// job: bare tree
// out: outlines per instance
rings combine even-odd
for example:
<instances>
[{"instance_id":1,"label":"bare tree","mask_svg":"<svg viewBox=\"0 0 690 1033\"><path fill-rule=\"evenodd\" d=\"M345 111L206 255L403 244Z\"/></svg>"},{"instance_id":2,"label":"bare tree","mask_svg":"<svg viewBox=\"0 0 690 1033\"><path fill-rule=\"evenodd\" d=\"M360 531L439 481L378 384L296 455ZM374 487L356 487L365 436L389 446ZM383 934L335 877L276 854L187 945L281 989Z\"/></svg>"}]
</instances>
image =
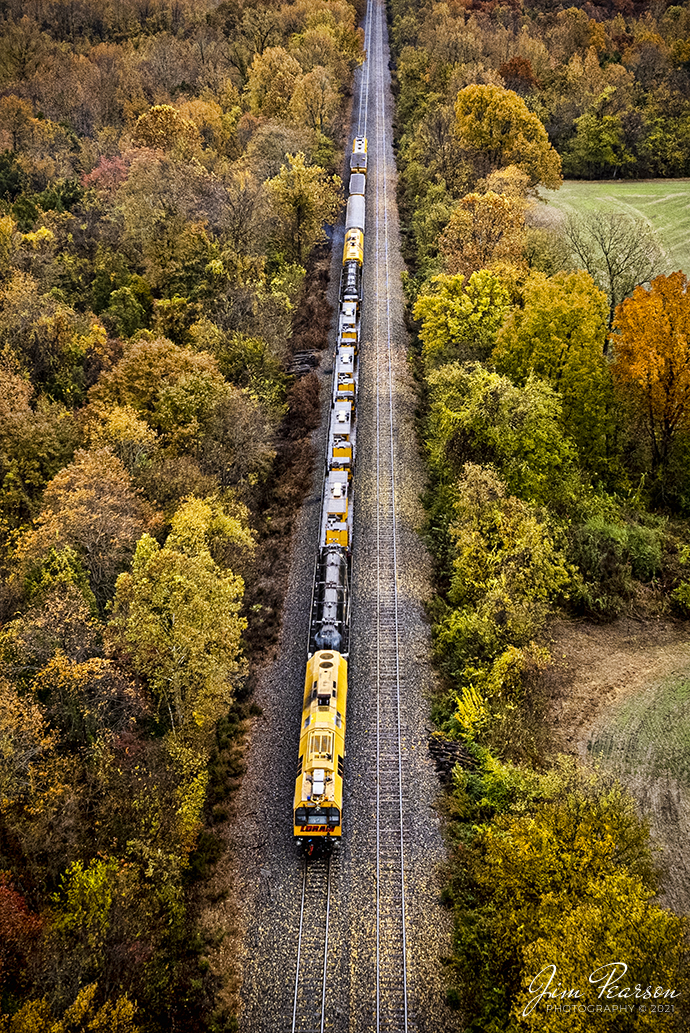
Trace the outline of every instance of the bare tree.
<instances>
[{"instance_id":1,"label":"bare tree","mask_svg":"<svg viewBox=\"0 0 690 1033\"><path fill-rule=\"evenodd\" d=\"M607 295L609 302L609 326L612 326L616 307L639 285L648 284L653 277L665 269L664 251L655 232L646 220L623 212L605 211L583 215L571 215L563 224L563 234L571 250L573 259L589 272L595 282Z\"/></svg>"}]
</instances>

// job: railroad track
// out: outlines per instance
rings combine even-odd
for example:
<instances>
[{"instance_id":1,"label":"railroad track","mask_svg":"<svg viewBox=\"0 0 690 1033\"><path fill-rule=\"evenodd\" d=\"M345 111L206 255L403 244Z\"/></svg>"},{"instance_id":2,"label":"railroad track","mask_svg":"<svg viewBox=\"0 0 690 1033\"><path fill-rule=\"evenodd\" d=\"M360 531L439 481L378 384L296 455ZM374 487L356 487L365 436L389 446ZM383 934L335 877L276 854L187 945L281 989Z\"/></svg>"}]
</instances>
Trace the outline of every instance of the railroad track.
<instances>
[{"instance_id":1,"label":"railroad track","mask_svg":"<svg viewBox=\"0 0 690 1033\"><path fill-rule=\"evenodd\" d=\"M401 696L404 684L401 670L396 507L394 389L388 259L388 187L386 167L386 130L384 104L384 7L380 0L369 0L365 29L366 62L359 99L357 134L364 137L374 121L375 231L372 252L375 293L364 300L374 309L374 339L362 347L374 349L375 383L376 525L370 529L376 556L375 677L376 684L375 705L376 735L374 821L365 840L374 871L375 935L371 940L373 985L356 987L358 995L371 996L370 1027L360 1033L407 1033L414 1028L408 1001L405 863L405 797L401 740L406 728L401 713ZM343 1028L333 1013L330 991L329 926L335 857L306 861L303 869L291 1032L296 1033L320 1033Z\"/></svg>"},{"instance_id":2,"label":"railroad track","mask_svg":"<svg viewBox=\"0 0 690 1033\"><path fill-rule=\"evenodd\" d=\"M383 5L376 3L374 102L376 122L375 294L376 400L376 553L377 557L376 622L377 653L376 684L376 990L375 1033L408 1033L409 1023L405 875L405 829L402 749L400 624L398 606L398 579L394 404L394 376L392 358L388 246L388 186L386 176L386 133L383 81Z\"/></svg>"},{"instance_id":3,"label":"railroad track","mask_svg":"<svg viewBox=\"0 0 690 1033\"><path fill-rule=\"evenodd\" d=\"M331 866L332 860L330 856L311 859L304 858L297 951L297 965L294 992L291 1033L322 1033L333 1028L331 1023L327 1021L326 1006L328 974L329 929L331 897Z\"/></svg>"}]
</instances>

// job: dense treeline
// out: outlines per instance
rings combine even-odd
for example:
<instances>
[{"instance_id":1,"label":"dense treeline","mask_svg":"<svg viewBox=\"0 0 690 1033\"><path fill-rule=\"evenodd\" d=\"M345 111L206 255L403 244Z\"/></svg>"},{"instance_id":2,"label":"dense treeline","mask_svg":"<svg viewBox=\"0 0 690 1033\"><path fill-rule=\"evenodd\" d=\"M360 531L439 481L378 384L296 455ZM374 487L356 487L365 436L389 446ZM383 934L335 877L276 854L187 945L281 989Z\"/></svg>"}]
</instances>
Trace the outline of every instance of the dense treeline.
<instances>
[{"instance_id":1,"label":"dense treeline","mask_svg":"<svg viewBox=\"0 0 690 1033\"><path fill-rule=\"evenodd\" d=\"M244 631L257 643L269 637L278 595L268 582L265 534L284 535L309 460L304 436L319 410L314 376L293 384L287 372L297 330L301 346L320 346L315 249L341 206L340 179L334 174L353 70L363 57L357 7L342 0L308 0L282 5L227 0L220 4L86 1L78 3L3 4L0 49L0 436L0 875L0 1029L5 1033L233 1028L232 1017L215 1012L214 984L189 904L190 885L216 850L202 826L214 807L219 812L242 710L229 712L245 677Z\"/></svg>"},{"instance_id":2,"label":"dense treeline","mask_svg":"<svg viewBox=\"0 0 690 1033\"><path fill-rule=\"evenodd\" d=\"M501 85L517 93L544 125L550 140L563 159L564 175L577 178L687 176L690 172L690 13L685 5L637 3L628 0L574 5L556 0L515 0L509 3L471 2L426 3L422 0L391 0L392 38L399 91L398 115L401 150L406 159L405 188L414 192L422 171L456 197L472 176L451 127L453 102L459 90L470 84Z\"/></svg>"},{"instance_id":3,"label":"dense treeline","mask_svg":"<svg viewBox=\"0 0 690 1033\"><path fill-rule=\"evenodd\" d=\"M609 1029L611 1014L527 1011L529 984L545 965L555 965L560 986L577 987L601 964L624 958L635 981L687 992L686 921L660 908L646 827L621 789L553 756L543 712L544 685L553 662L546 647L549 620L556 614L607 620L619 614L687 616L690 495L687 458L690 445L690 287L683 272L663 273L661 245L643 224L612 211L550 225L540 217L539 185L558 187L562 174L681 173L688 167L688 75L680 56L687 36L685 8L584 5L413 4L391 0L396 59L401 196L410 268L404 280L418 339L414 356L423 404L420 429L429 469L427 536L436 559L437 593L431 604L435 648L445 687L435 703L440 736L461 742L448 799L453 857L448 895L457 915L452 997L463 1009L468 1029L487 1031ZM616 131L625 162L583 168L586 135L596 121ZM658 1016L636 1014L615 1019L625 1031L653 1026ZM655 132L655 162L673 150L676 164L645 164L645 146ZM664 110L655 108L657 92L666 97ZM635 146L625 133L636 122Z\"/></svg>"}]
</instances>

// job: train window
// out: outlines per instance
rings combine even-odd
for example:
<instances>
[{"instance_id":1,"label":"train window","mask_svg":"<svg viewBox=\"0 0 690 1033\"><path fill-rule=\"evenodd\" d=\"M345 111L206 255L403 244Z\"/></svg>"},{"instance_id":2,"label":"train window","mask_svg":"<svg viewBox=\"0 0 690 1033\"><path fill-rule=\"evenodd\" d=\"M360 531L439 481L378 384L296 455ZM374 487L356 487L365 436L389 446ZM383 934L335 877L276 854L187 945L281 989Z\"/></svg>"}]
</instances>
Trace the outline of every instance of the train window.
<instances>
[{"instance_id":1,"label":"train window","mask_svg":"<svg viewBox=\"0 0 690 1033\"><path fill-rule=\"evenodd\" d=\"M342 726L342 716L339 711L336 714L336 726L339 728L343 727Z\"/></svg>"},{"instance_id":2,"label":"train window","mask_svg":"<svg viewBox=\"0 0 690 1033\"><path fill-rule=\"evenodd\" d=\"M307 728L310 722L310 715L308 715L305 720L304 724L304 728Z\"/></svg>"},{"instance_id":3,"label":"train window","mask_svg":"<svg viewBox=\"0 0 690 1033\"><path fill-rule=\"evenodd\" d=\"M334 807L326 808L328 816L328 823L331 825L340 825L340 813L338 808Z\"/></svg>"},{"instance_id":4,"label":"train window","mask_svg":"<svg viewBox=\"0 0 690 1033\"><path fill-rule=\"evenodd\" d=\"M307 807L296 808L295 815L295 825L303 825L309 823L309 813Z\"/></svg>"},{"instance_id":5,"label":"train window","mask_svg":"<svg viewBox=\"0 0 690 1033\"><path fill-rule=\"evenodd\" d=\"M321 695L321 693L318 697L318 707L328 707L330 704L330 699L331 699L330 695Z\"/></svg>"}]
</instances>

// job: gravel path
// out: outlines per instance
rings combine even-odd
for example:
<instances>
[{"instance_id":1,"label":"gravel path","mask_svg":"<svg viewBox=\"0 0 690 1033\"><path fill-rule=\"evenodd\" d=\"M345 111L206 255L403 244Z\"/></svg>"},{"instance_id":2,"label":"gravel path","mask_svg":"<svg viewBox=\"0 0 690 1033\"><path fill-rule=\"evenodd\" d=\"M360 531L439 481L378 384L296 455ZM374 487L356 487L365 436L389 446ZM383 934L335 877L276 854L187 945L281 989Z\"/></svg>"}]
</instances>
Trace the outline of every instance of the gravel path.
<instances>
[{"instance_id":1,"label":"gravel path","mask_svg":"<svg viewBox=\"0 0 690 1033\"><path fill-rule=\"evenodd\" d=\"M382 570L393 570L392 535L382 538L377 556L377 494L377 464L381 499L390 504L395 490L398 644L401 696L400 709L408 1029L436 1033L457 1029L456 1017L444 1007L441 957L451 952L451 916L440 906L438 867L445 857L438 818L432 804L440 789L426 745L430 726L425 695L432 686L429 635L421 601L429 592L430 562L415 529L422 517L418 498L425 479L414 431L415 392L407 368L392 136L393 103L389 85L387 35L383 0L369 0L367 34L369 65L358 72L357 90L369 79L365 106L370 160L367 200L364 303L360 358L352 613L344 842L333 864L328 989L324 1029L338 1033L376 1032L376 725L378 560ZM238 811L243 818L235 831L231 861L237 867L245 929L241 1029L245 1033L283 1033L291 1030L302 868L292 841L291 808L321 491L319 463L314 490L305 503L298 526L279 657L266 672L256 699L265 712L254 726ZM334 240L332 286L337 290L343 231ZM334 339L319 373L329 383ZM379 1029L405 1031L404 1021L387 1019ZM321 456L325 453L326 411L317 441ZM356 92L352 113L357 120L361 106ZM379 442L377 450L377 389Z\"/></svg>"}]
</instances>

